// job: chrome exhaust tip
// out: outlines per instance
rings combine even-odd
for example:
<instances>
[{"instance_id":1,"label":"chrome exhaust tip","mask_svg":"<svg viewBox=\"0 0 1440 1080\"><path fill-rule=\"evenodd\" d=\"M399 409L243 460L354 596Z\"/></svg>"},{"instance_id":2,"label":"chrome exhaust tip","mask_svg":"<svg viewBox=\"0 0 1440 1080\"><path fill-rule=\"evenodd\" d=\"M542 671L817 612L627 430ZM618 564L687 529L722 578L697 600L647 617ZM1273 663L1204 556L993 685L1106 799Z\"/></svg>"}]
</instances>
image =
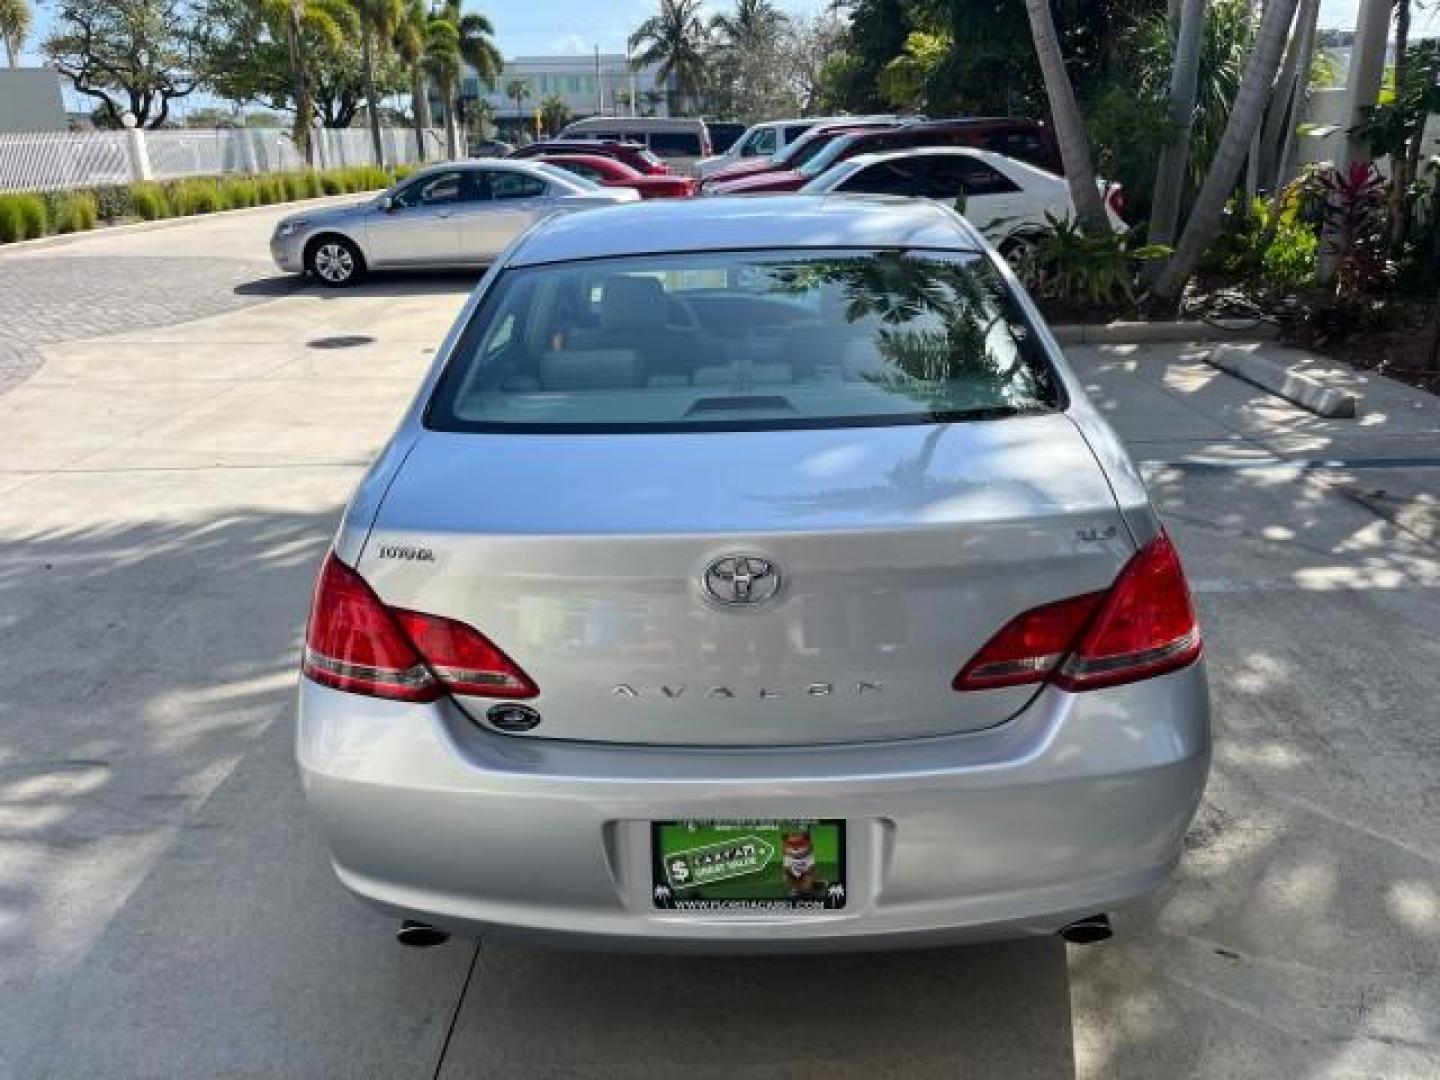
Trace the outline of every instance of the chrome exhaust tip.
<instances>
[{"instance_id":1,"label":"chrome exhaust tip","mask_svg":"<svg viewBox=\"0 0 1440 1080\"><path fill-rule=\"evenodd\" d=\"M428 948L445 943L449 938L449 934L434 927L420 922L404 920L396 933L396 939L400 944L413 948Z\"/></svg>"},{"instance_id":2,"label":"chrome exhaust tip","mask_svg":"<svg viewBox=\"0 0 1440 1080\"><path fill-rule=\"evenodd\" d=\"M1074 944L1091 944L1105 941L1112 937L1113 931L1107 914L1101 913L1077 920L1060 929L1058 933L1066 942Z\"/></svg>"}]
</instances>

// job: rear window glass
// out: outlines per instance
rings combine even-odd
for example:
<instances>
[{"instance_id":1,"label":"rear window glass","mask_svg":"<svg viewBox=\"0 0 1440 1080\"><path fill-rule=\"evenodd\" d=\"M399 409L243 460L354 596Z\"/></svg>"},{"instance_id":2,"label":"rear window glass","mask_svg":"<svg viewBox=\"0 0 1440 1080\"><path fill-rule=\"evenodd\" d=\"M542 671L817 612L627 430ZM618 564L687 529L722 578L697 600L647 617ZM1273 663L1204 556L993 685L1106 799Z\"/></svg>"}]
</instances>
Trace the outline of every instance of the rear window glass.
<instances>
[{"instance_id":1,"label":"rear window glass","mask_svg":"<svg viewBox=\"0 0 1440 1080\"><path fill-rule=\"evenodd\" d=\"M702 155L702 146L699 134L695 132L675 131L677 132L651 132L648 137L649 149L661 158L672 157L697 157Z\"/></svg>"},{"instance_id":2,"label":"rear window glass","mask_svg":"<svg viewBox=\"0 0 1440 1080\"><path fill-rule=\"evenodd\" d=\"M844 250L833 252L728 252L590 260L506 270L465 331L427 409L427 425L447 431L587 432L754 430L937 422L1047 412L1061 405L1061 393L1044 352L1005 283L985 259L973 253Z\"/></svg>"}]
</instances>

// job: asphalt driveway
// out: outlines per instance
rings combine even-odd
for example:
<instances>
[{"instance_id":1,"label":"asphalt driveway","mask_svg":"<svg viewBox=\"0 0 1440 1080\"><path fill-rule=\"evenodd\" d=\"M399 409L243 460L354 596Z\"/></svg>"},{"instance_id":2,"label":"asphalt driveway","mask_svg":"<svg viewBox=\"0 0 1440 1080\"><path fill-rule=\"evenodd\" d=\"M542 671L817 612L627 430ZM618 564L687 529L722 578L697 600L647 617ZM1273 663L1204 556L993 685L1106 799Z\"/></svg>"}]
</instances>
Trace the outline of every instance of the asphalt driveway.
<instances>
[{"instance_id":1,"label":"asphalt driveway","mask_svg":"<svg viewBox=\"0 0 1440 1080\"><path fill-rule=\"evenodd\" d=\"M1178 879L1160 897L1116 916L1117 938L1097 948L1046 940L907 954L791 959L668 959L547 953L489 940L415 952L393 945L388 921L351 904L332 880L302 807L289 749L295 663L311 578L348 491L393 424L471 283L464 276L385 280L337 294L274 278L263 247L276 210L0 253L0 309L62 303L91 314L150 281L124 315L93 325L41 311L26 314L25 369L0 388L0 770L0 1076L971 1077L1433 1077L1440 1074L1440 403L1399 386L1359 377L1360 419L1321 422L1205 366L1191 346L1076 348L1071 357L1145 469L1195 584L1207 629L1218 727L1214 776Z\"/></svg>"}]
</instances>

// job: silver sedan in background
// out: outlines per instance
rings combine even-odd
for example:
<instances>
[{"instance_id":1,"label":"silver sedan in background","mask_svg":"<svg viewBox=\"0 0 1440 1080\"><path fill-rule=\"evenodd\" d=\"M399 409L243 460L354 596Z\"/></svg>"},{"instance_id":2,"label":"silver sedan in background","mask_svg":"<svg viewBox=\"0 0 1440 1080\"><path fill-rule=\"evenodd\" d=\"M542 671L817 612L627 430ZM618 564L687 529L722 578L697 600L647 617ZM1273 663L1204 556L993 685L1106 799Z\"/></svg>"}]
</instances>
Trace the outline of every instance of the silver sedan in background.
<instances>
[{"instance_id":1,"label":"silver sedan in background","mask_svg":"<svg viewBox=\"0 0 1440 1080\"><path fill-rule=\"evenodd\" d=\"M365 270L482 265L493 261L515 237L545 216L593 207L636 201L639 195L630 189L604 188L578 176L537 163L479 160L439 164L419 171L370 200L338 207L309 209L280 220L271 239L272 258L283 271L308 273L327 286L340 287L353 283Z\"/></svg>"}]
</instances>

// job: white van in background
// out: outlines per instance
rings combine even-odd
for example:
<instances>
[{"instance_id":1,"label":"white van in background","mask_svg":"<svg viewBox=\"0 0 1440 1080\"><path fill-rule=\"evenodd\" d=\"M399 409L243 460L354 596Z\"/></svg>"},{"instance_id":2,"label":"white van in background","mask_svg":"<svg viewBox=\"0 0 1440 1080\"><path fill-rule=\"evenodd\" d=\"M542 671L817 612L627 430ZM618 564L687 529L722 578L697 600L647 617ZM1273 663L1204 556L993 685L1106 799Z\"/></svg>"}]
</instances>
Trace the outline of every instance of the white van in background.
<instances>
[{"instance_id":1,"label":"white van in background","mask_svg":"<svg viewBox=\"0 0 1440 1080\"><path fill-rule=\"evenodd\" d=\"M563 139L617 140L641 143L675 170L690 172L699 160L713 154L709 134L703 121L696 118L614 117L591 117L568 124L558 136Z\"/></svg>"}]
</instances>

